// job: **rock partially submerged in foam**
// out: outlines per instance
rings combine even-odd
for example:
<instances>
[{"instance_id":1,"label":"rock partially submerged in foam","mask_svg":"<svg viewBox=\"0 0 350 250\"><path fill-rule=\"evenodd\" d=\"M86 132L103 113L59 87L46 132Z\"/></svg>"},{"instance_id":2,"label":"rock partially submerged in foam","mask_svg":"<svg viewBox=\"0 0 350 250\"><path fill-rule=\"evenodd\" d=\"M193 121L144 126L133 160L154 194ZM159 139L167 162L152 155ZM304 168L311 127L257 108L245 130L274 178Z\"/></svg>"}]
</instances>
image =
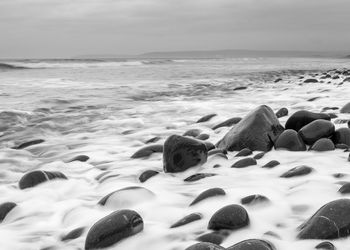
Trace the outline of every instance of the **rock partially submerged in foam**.
<instances>
[{"instance_id":1,"label":"rock partially submerged in foam","mask_svg":"<svg viewBox=\"0 0 350 250\"><path fill-rule=\"evenodd\" d=\"M240 122L243 119L240 117L235 117L231 118L214 126L212 129L215 130L221 127L231 127L231 126L236 124Z\"/></svg>"},{"instance_id":2,"label":"rock partially submerged in foam","mask_svg":"<svg viewBox=\"0 0 350 250\"><path fill-rule=\"evenodd\" d=\"M275 248L273 244L264 240L256 239L249 239L240 242L234 245L227 248L225 249L228 250L275 250Z\"/></svg>"},{"instance_id":3,"label":"rock partially submerged in foam","mask_svg":"<svg viewBox=\"0 0 350 250\"><path fill-rule=\"evenodd\" d=\"M67 178L63 173L56 171L46 171L36 170L31 172L27 173L20 179L19 184L20 189L24 189L28 188L33 187L41 183L45 182L49 180L60 179L67 179Z\"/></svg>"},{"instance_id":4,"label":"rock partially submerged in foam","mask_svg":"<svg viewBox=\"0 0 350 250\"><path fill-rule=\"evenodd\" d=\"M213 188L206 190L201 193L191 202L190 206L194 205L202 201L211 197L221 196L225 196L226 194L226 192L221 188Z\"/></svg>"},{"instance_id":5,"label":"rock partially submerged in foam","mask_svg":"<svg viewBox=\"0 0 350 250\"><path fill-rule=\"evenodd\" d=\"M201 123L206 122L213 118L214 117L218 115L214 113L215 114L210 114L202 117L198 120L197 121L196 123Z\"/></svg>"},{"instance_id":6,"label":"rock partially submerged in foam","mask_svg":"<svg viewBox=\"0 0 350 250\"><path fill-rule=\"evenodd\" d=\"M270 107L263 105L257 108L251 112L245 117L235 126L218 142L216 146L230 151L238 151L245 148L248 148L252 150L265 151L269 151L272 147L274 143L278 136L282 133L284 129L280 123L279 123L278 119Z\"/></svg>"},{"instance_id":7,"label":"rock partially submerged in foam","mask_svg":"<svg viewBox=\"0 0 350 250\"><path fill-rule=\"evenodd\" d=\"M348 103L340 109L340 113L350 113L350 102Z\"/></svg>"},{"instance_id":8,"label":"rock partially submerged in foam","mask_svg":"<svg viewBox=\"0 0 350 250\"><path fill-rule=\"evenodd\" d=\"M298 131L303 127L308 124L314 121L319 119L330 120L330 116L328 114L324 113L316 113L304 110L301 110L296 112L291 116L289 117L285 125L285 129L292 129L296 131Z\"/></svg>"},{"instance_id":9,"label":"rock partially submerged in foam","mask_svg":"<svg viewBox=\"0 0 350 250\"><path fill-rule=\"evenodd\" d=\"M139 158L148 157L152 155L154 153L162 153L163 151L163 145L159 144L156 144L152 145L146 146L140 149L134 153L131 157L131 158L135 159Z\"/></svg>"},{"instance_id":10,"label":"rock partially submerged in foam","mask_svg":"<svg viewBox=\"0 0 350 250\"><path fill-rule=\"evenodd\" d=\"M318 119L306 125L299 130L298 133L306 144L311 145L321 138L327 138L331 136L334 132L335 131L335 127L333 123L329 121L321 119Z\"/></svg>"},{"instance_id":11,"label":"rock partially submerged in foam","mask_svg":"<svg viewBox=\"0 0 350 250\"><path fill-rule=\"evenodd\" d=\"M322 138L318 140L310 147L310 150L322 152L325 151L330 151L335 150L335 146L331 139L326 138Z\"/></svg>"},{"instance_id":12,"label":"rock partially submerged in foam","mask_svg":"<svg viewBox=\"0 0 350 250\"><path fill-rule=\"evenodd\" d=\"M44 142L46 140L40 139L36 139L31 141L25 142L21 144L16 147L13 148L15 149L22 149L35 145L39 144Z\"/></svg>"},{"instance_id":13,"label":"rock partially submerged in foam","mask_svg":"<svg viewBox=\"0 0 350 250\"><path fill-rule=\"evenodd\" d=\"M229 205L222 208L215 213L211 218L208 225L208 229L216 230L227 229L232 230L236 230L245 227L249 225L249 217L247 211L242 206L234 204L235 205Z\"/></svg>"},{"instance_id":14,"label":"rock partially submerged in foam","mask_svg":"<svg viewBox=\"0 0 350 250\"><path fill-rule=\"evenodd\" d=\"M190 214L181 219L170 226L170 228L176 228L182 226L183 226L192 222L202 219L202 214L198 213L194 213Z\"/></svg>"},{"instance_id":15,"label":"rock partially submerged in foam","mask_svg":"<svg viewBox=\"0 0 350 250\"><path fill-rule=\"evenodd\" d=\"M17 206L17 204L13 202L5 202L0 205L0 223L4 220L8 213Z\"/></svg>"},{"instance_id":16,"label":"rock partially submerged in foam","mask_svg":"<svg viewBox=\"0 0 350 250\"><path fill-rule=\"evenodd\" d=\"M224 250L226 249L218 245L212 243L206 242L200 242L202 243L197 243L186 248L185 250Z\"/></svg>"}]
</instances>

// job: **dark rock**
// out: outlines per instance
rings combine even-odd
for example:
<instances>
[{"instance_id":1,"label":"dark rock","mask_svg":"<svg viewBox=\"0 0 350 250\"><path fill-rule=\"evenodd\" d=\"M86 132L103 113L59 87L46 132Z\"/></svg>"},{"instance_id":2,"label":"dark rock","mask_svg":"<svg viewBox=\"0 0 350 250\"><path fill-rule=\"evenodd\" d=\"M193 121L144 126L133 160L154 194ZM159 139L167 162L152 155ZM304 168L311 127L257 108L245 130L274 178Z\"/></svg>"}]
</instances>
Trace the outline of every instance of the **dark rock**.
<instances>
[{"instance_id":1,"label":"dark rock","mask_svg":"<svg viewBox=\"0 0 350 250\"><path fill-rule=\"evenodd\" d=\"M85 228L84 227L80 227L78 228L77 228L71 231L65 235L64 234L61 238L61 241L67 241L75 239L80 237L84 232Z\"/></svg>"},{"instance_id":2,"label":"dark rock","mask_svg":"<svg viewBox=\"0 0 350 250\"><path fill-rule=\"evenodd\" d=\"M208 156L214 155L220 153L226 155L227 154L227 150L223 149L213 149L208 152Z\"/></svg>"},{"instance_id":3,"label":"dark rock","mask_svg":"<svg viewBox=\"0 0 350 250\"><path fill-rule=\"evenodd\" d=\"M189 247L184 250L224 250L226 249L218 245L207 242L201 242L190 246L191 247Z\"/></svg>"},{"instance_id":4,"label":"dark rock","mask_svg":"<svg viewBox=\"0 0 350 250\"><path fill-rule=\"evenodd\" d=\"M227 248L225 249L228 250L275 250L275 248L271 243L264 240L256 239L249 239L240 242L234 245Z\"/></svg>"},{"instance_id":5,"label":"dark rock","mask_svg":"<svg viewBox=\"0 0 350 250\"><path fill-rule=\"evenodd\" d=\"M277 160L273 160L269 162L262 166L262 168L273 168L281 164L279 163L281 162L275 161Z\"/></svg>"},{"instance_id":6,"label":"dark rock","mask_svg":"<svg viewBox=\"0 0 350 250\"><path fill-rule=\"evenodd\" d=\"M196 137L200 135L202 131L199 129L191 129L187 131L182 135L185 136Z\"/></svg>"},{"instance_id":7,"label":"dark rock","mask_svg":"<svg viewBox=\"0 0 350 250\"><path fill-rule=\"evenodd\" d=\"M315 246L315 249L330 250L334 250L336 249L334 245L331 242L325 241L323 242L322 242Z\"/></svg>"},{"instance_id":8,"label":"dark rock","mask_svg":"<svg viewBox=\"0 0 350 250\"><path fill-rule=\"evenodd\" d=\"M218 168L222 166L220 164L216 164L212 167L214 168Z\"/></svg>"},{"instance_id":9,"label":"dark rock","mask_svg":"<svg viewBox=\"0 0 350 250\"><path fill-rule=\"evenodd\" d=\"M220 153L217 153L211 157L217 157L222 158L227 160L228 158L226 154Z\"/></svg>"},{"instance_id":10,"label":"dark rock","mask_svg":"<svg viewBox=\"0 0 350 250\"><path fill-rule=\"evenodd\" d=\"M131 158L135 159L139 158L148 157L154 153L159 153L163 152L163 145L159 144L156 144L152 145L146 146L140 149L131 156Z\"/></svg>"},{"instance_id":11,"label":"dark rock","mask_svg":"<svg viewBox=\"0 0 350 250\"><path fill-rule=\"evenodd\" d=\"M83 162L85 162L89 160L89 156L83 155L79 155L69 160L68 162L78 161Z\"/></svg>"},{"instance_id":12,"label":"dark rock","mask_svg":"<svg viewBox=\"0 0 350 250\"><path fill-rule=\"evenodd\" d=\"M299 227L300 233L298 234L298 238L303 239L335 239L349 236L350 232L350 199L340 199L328 203L320 208L312 217L305 222Z\"/></svg>"},{"instance_id":13,"label":"dark rock","mask_svg":"<svg viewBox=\"0 0 350 250\"><path fill-rule=\"evenodd\" d=\"M330 110L337 110L340 108L336 107L325 107L322 109L322 113L323 112Z\"/></svg>"},{"instance_id":14,"label":"dark rock","mask_svg":"<svg viewBox=\"0 0 350 250\"><path fill-rule=\"evenodd\" d=\"M145 144L153 143L159 141L161 138L157 136L155 137L154 137L146 141Z\"/></svg>"},{"instance_id":15,"label":"dark rock","mask_svg":"<svg viewBox=\"0 0 350 250\"><path fill-rule=\"evenodd\" d=\"M215 130L221 127L230 127L238 123L243 119L239 117L234 117L232 118L231 118L214 126L212 129Z\"/></svg>"},{"instance_id":16,"label":"dark rock","mask_svg":"<svg viewBox=\"0 0 350 250\"><path fill-rule=\"evenodd\" d=\"M216 114L211 114L201 117L199 120L198 119L196 123L201 123L206 122L213 118L214 117L218 115Z\"/></svg>"},{"instance_id":17,"label":"dark rock","mask_svg":"<svg viewBox=\"0 0 350 250\"><path fill-rule=\"evenodd\" d=\"M312 122L306 125L300 129L298 133L306 144L311 145L321 138L325 138L329 137L334 133L335 129L335 127L333 123L325 120L320 119Z\"/></svg>"},{"instance_id":18,"label":"dark rock","mask_svg":"<svg viewBox=\"0 0 350 250\"><path fill-rule=\"evenodd\" d=\"M345 144L336 144L335 147L337 149L349 149L349 146Z\"/></svg>"},{"instance_id":19,"label":"dark rock","mask_svg":"<svg viewBox=\"0 0 350 250\"><path fill-rule=\"evenodd\" d=\"M180 136L176 135L171 135L173 136L168 137L164 144L163 161L164 172L169 172L173 173L180 172L184 171L191 167L201 164L205 163L207 159L207 152L208 150L206 144L198 140Z\"/></svg>"},{"instance_id":20,"label":"dark rock","mask_svg":"<svg viewBox=\"0 0 350 250\"><path fill-rule=\"evenodd\" d=\"M336 75L331 78L333 79L339 79L340 78L339 75Z\"/></svg>"},{"instance_id":21,"label":"dark rock","mask_svg":"<svg viewBox=\"0 0 350 250\"><path fill-rule=\"evenodd\" d=\"M33 145L39 144L44 142L44 140L40 139L35 139L37 140L33 140L31 141L25 142L16 147L12 148L15 149L23 149L29 147Z\"/></svg>"},{"instance_id":22,"label":"dark rock","mask_svg":"<svg viewBox=\"0 0 350 250\"><path fill-rule=\"evenodd\" d=\"M240 87L236 87L232 90L235 91L240 90L244 90L248 88L245 86L238 86Z\"/></svg>"},{"instance_id":23,"label":"dark rock","mask_svg":"<svg viewBox=\"0 0 350 250\"><path fill-rule=\"evenodd\" d=\"M0 223L2 222L10 211L17 206L17 204L13 202L5 202L0 205Z\"/></svg>"},{"instance_id":24,"label":"dark rock","mask_svg":"<svg viewBox=\"0 0 350 250\"><path fill-rule=\"evenodd\" d=\"M288 129L292 129L296 131L298 131L303 127L308 124L314 121L319 119L330 120L330 118L328 114L324 113L315 113L304 110L303 110L295 112L292 116L290 116L286 123L285 128Z\"/></svg>"},{"instance_id":25,"label":"dark rock","mask_svg":"<svg viewBox=\"0 0 350 250\"><path fill-rule=\"evenodd\" d=\"M105 248L113 245L121 240L136 234L143 230L143 221L141 217L137 212L130 210L119 210L108 215L95 223L90 229L87 235L85 243L85 250Z\"/></svg>"},{"instance_id":26,"label":"dark rock","mask_svg":"<svg viewBox=\"0 0 350 250\"><path fill-rule=\"evenodd\" d=\"M254 165L258 164L257 163L257 161L253 158L249 158L251 157L247 158L246 158L239 160L232 165L231 168L242 168Z\"/></svg>"},{"instance_id":27,"label":"dark rock","mask_svg":"<svg viewBox=\"0 0 350 250\"><path fill-rule=\"evenodd\" d=\"M225 135L224 138L219 141L216 146L219 148L223 148L232 151L238 151L244 148L248 148L252 150L264 151L268 151L272 148L273 144L276 139L284 130L282 126L273 112L268 106L262 105L256 109L251 112L244 118Z\"/></svg>"},{"instance_id":28,"label":"dark rock","mask_svg":"<svg viewBox=\"0 0 350 250\"><path fill-rule=\"evenodd\" d=\"M196 221L202 219L202 214L198 213L193 213L191 214L186 216L172 225L171 226L170 228L174 228L182 226L190 223L194 221Z\"/></svg>"},{"instance_id":29,"label":"dark rock","mask_svg":"<svg viewBox=\"0 0 350 250\"><path fill-rule=\"evenodd\" d=\"M322 97L314 97L307 100L307 101L311 102L316 100Z\"/></svg>"},{"instance_id":30,"label":"dark rock","mask_svg":"<svg viewBox=\"0 0 350 250\"><path fill-rule=\"evenodd\" d=\"M197 181L204 178L209 177L215 176L217 174L209 173L196 173L198 174L194 174L190 176L183 180L186 182L192 182Z\"/></svg>"},{"instance_id":31,"label":"dark rock","mask_svg":"<svg viewBox=\"0 0 350 250\"><path fill-rule=\"evenodd\" d=\"M249 217L247 212L242 206L238 205L229 205L222 208L215 213L211 218L208 225L208 229L216 230L227 229L234 230L242 228L248 225L249 225Z\"/></svg>"},{"instance_id":32,"label":"dark rock","mask_svg":"<svg viewBox=\"0 0 350 250\"><path fill-rule=\"evenodd\" d=\"M45 182L49 180L58 179L67 179L67 178L63 173L59 172L52 172L46 171L37 170L27 173L20 179L19 184L19 188L22 189L33 187L41 183Z\"/></svg>"},{"instance_id":33,"label":"dark rock","mask_svg":"<svg viewBox=\"0 0 350 250\"><path fill-rule=\"evenodd\" d=\"M207 242L212 243L218 245L220 245L224 240L227 236L222 234L221 231L215 231L213 232L207 233L196 238L197 241L203 242Z\"/></svg>"},{"instance_id":34,"label":"dark rock","mask_svg":"<svg viewBox=\"0 0 350 250\"><path fill-rule=\"evenodd\" d=\"M202 141L209 139L210 136L207 134L200 134L200 135L196 137L196 139L200 140L204 140Z\"/></svg>"},{"instance_id":35,"label":"dark rock","mask_svg":"<svg viewBox=\"0 0 350 250\"><path fill-rule=\"evenodd\" d=\"M247 156L252 154L252 152L249 148L245 148L243 149L234 156L236 157Z\"/></svg>"},{"instance_id":36,"label":"dark rock","mask_svg":"<svg viewBox=\"0 0 350 250\"><path fill-rule=\"evenodd\" d=\"M334 119L338 117L335 113L328 113L328 114L332 120L333 119Z\"/></svg>"},{"instance_id":37,"label":"dark rock","mask_svg":"<svg viewBox=\"0 0 350 250\"><path fill-rule=\"evenodd\" d=\"M266 154L263 152L256 154L253 158L257 160L263 158L263 156Z\"/></svg>"},{"instance_id":38,"label":"dark rock","mask_svg":"<svg viewBox=\"0 0 350 250\"><path fill-rule=\"evenodd\" d=\"M350 122L350 120L346 119L337 119L333 122L336 124L347 124L345 123L349 124Z\"/></svg>"},{"instance_id":39,"label":"dark rock","mask_svg":"<svg viewBox=\"0 0 350 250\"><path fill-rule=\"evenodd\" d=\"M310 150L322 152L325 151L330 151L335 150L335 146L331 139L326 138L322 138L318 140L310 147Z\"/></svg>"},{"instance_id":40,"label":"dark rock","mask_svg":"<svg viewBox=\"0 0 350 250\"><path fill-rule=\"evenodd\" d=\"M246 205L255 205L257 204L269 202L269 199L262 195L256 194L254 195L250 195L245 197L241 199L241 204Z\"/></svg>"},{"instance_id":41,"label":"dark rock","mask_svg":"<svg viewBox=\"0 0 350 250\"><path fill-rule=\"evenodd\" d=\"M279 118L283 117L288 115L288 109L284 107L280 109L276 112L276 117Z\"/></svg>"},{"instance_id":42,"label":"dark rock","mask_svg":"<svg viewBox=\"0 0 350 250\"><path fill-rule=\"evenodd\" d=\"M201 193L191 202L190 206L194 205L202 201L203 200L211 197L222 196L226 195L225 191L223 189L219 188L213 188L206 190Z\"/></svg>"},{"instance_id":43,"label":"dark rock","mask_svg":"<svg viewBox=\"0 0 350 250\"><path fill-rule=\"evenodd\" d=\"M312 172L314 170L310 167L306 166L302 165L303 166L298 166L293 168L289 170L283 174L280 176L284 178L289 178L297 176L301 176L306 175Z\"/></svg>"},{"instance_id":44,"label":"dark rock","mask_svg":"<svg viewBox=\"0 0 350 250\"><path fill-rule=\"evenodd\" d=\"M274 80L274 83L278 83L278 82L282 81L282 78L278 78Z\"/></svg>"},{"instance_id":45,"label":"dark rock","mask_svg":"<svg viewBox=\"0 0 350 250\"><path fill-rule=\"evenodd\" d=\"M203 141L203 142L205 145L207 149L207 151L209 151L215 149L215 145L208 141Z\"/></svg>"},{"instance_id":46,"label":"dark rock","mask_svg":"<svg viewBox=\"0 0 350 250\"><path fill-rule=\"evenodd\" d=\"M337 173L333 174L333 177L338 178L342 178L346 176L346 174L342 173Z\"/></svg>"},{"instance_id":47,"label":"dark rock","mask_svg":"<svg viewBox=\"0 0 350 250\"><path fill-rule=\"evenodd\" d=\"M316 79L311 78L309 79L304 80L304 83L316 83L319 81Z\"/></svg>"},{"instance_id":48,"label":"dark rock","mask_svg":"<svg viewBox=\"0 0 350 250\"><path fill-rule=\"evenodd\" d=\"M334 143L335 144L347 144L345 145L350 146L350 128L344 128L344 127L336 130L332 136L332 140Z\"/></svg>"},{"instance_id":49,"label":"dark rock","mask_svg":"<svg viewBox=\"0 0 350 250\"><path fill-rule=\"evenodd\" d=\"M147 170L143 172L139 177L140 182L142 183L146 181L150 178L158 174L159 174L159 172L154 170Z\"/></svg>"},{"instance_id":50,"label":"dark rock","mask_svg":"<svg viewBox=\"0 0 350 250\"><path fill-rule=\"evenodd\" d=\"M342 194L346 194L350 193L350 183L346 183L342 185L342 187L337 191Z\"/></svg>"},{"instance_id":51,"label":"dark rock","mask_svg":"<svg viewBox=\"0 0 350 250\"><path fill-rule=\"evenodd\" d=\"M348 103L340 109L340 113L350 113L350 102Z\"/></svg>"}]
</instances>

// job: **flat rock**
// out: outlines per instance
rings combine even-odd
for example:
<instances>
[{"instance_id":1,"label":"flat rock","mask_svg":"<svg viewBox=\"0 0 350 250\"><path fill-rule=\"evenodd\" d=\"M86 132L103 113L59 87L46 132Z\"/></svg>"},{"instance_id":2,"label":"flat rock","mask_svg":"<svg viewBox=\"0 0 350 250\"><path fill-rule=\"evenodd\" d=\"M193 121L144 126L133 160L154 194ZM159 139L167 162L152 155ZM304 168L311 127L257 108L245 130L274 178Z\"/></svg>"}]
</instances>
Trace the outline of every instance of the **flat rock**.
<instances>
[{"instance_id":1,"label":"flat rock","mask_svg":"<svg viewBox=\"0 0 350 250\"><path fill-rule=\"evenodd\" d=\"M314 121L319 119L330 120L330 116L328 114L324 113L316 113L304 110L301 110L294 113L294 114L290 116L285 125L285 129L292 129L296 131L298 131L303 127L308 124Z\"/></svg>"},{"instance_id":2,"label":"flat rock","mask_svg":"<svg viewBox=\"0 0 350 250\"><path fill-rule=\"evenodd\" d=\"M286 172L279 177L285 178L289 178L299 176L303 176L308 174L312 172L314 170L310 167L306 166L302 165L303 166L298 166L291 169Z\"/></svg>"},{"instance_id":3,"label":"flat rock","mask_svg":"<svg viewBox=\"0 0 350 250\"><path fill-rule=\"evenodd\" d=\"M247 212L242 206L233 204L235 205L229 205L222 208L215 213L211 218L208 225L208 229L217 230L225 229L236 230L245 227L250 224L249 223L249 217Z\"/></svg>"},{"instance_id":4,"label":"flat rock","mask_svg":"<svg viewBox=\"0 0 350 250\"><path fill-rule=\"evenodd\" d=\"M266 153L262 152L257 154L256 154L253 158L257 160L263 158L265 154Z\"/></svg>"},{"instance_id":5,"label":"flat rock","mask_svg":"<svg viewBox=\"0 0 350 250\"><path fill-rule=\"evenodd\" d=\"M310 79L306 79L305 78L304 83L317 83L318 81L319 80L312 78L308 78Z\"/></svg>"},{"instance_id":6,"label":"flat rock","mask_svg":"<svg viewBox=\"0 0 350 250\"><path fill-rule=\"evenodd\" d=\"M241 204L246 205L254 205L258 204L265 203L269 202L269 199L265 196L258 194L253 194L255 195L250 195L245 197L241 199Z\"/></svg>"},{"instance_id":7,"label":"flat rock","mask_svg":"<svg viewBox=\"0 0 350 250\"><path fill-rule=\"evenodd\" d=\"M77 161L84 162L88 161L90 159L89 156L83 155L79 155L74 157L67 162L70 162Z\"/></svg>"},{"instance_id":8,"label":"flat rock","mask_svg":"<svg viewBox=\"0 0 350 250\"><path fill-rule=\"evenodd\" d=\"M197 181L204 178L215 176L217 174L211 173L196 173L198 174L194 174L184 179L185 182L192 182Z\"/></svg>"},{"instance_id":9,"label":"flat rock","mask_svg":"<svg viewBox=\"0 0 350 250\"><path fill-rule=\"evenodd\" d=\"M196 221L202 219L202 214L198 213L193 213L189 215L188 215L176 222L172 225L171 224L170 228L176 228L190 223L194 221Z\"/></svg>"},{"instance_id":10,"label":"flat rock","mask_svg":"<svg viewBox=\"0 0 350 250\"><path fill-rule=\"evenodd\" d=\"M134 153L131 157L131 158L135 159L139 158L148 157L154 153L162 153L163 151L163 145L159 144L155 144L147 146L146 146L140 149Z\"/></svg>"},{"instance_id":11,"label":"flat rock","mask_svg":"<svg viewBox=\"0 0 350 250\"><path fill-rule=\"evenodd\" d=\"M190 206L194 205L202 201L211 197L221 196L225 196L226 194L226 192L221 188L212 188L207 190L206 190L201 193L191 202Z\"/></svg>"},{"instance_id":12,"label":"flat rock","mask_svg":"<svg viewBox=\"0 0 350 250\"><path fill-rule=\"evenodd\" d=\"M276 160L272 160L270 161L261 167L264 168L273 168L281 164L280 163L280 162Z\"/></svg>"},{"instance_id":13,"label":"flat rock","mask_svg":"<svg viewBox=\"0 0 350 250\"><path fill-rule=\"evenodd\" d=\"M37 140L33 140L31 141L25 142L16 147L13 148L15 149L22 149L35 145L39 144L44 142L46 140L40 139L35 139Z\"/></svg>"},{"instance_id":14,"label":"flat rock","mask_svg":"<svg viewBox=\"0 0 350 250\"><path fill-rule=\"evenodd\" d=\"M232 165L231 168L244 168L249 166L256 165L257 163L257 161L253 158L249 157L247 158L246 158L239 160Z\"/></svg>"},{"instance_id":15,"label":"flat rock","mask_svg":"<svg viewBox=\"0 0 350 250\"><path fill-rule=\"evenodd\" d=\"M84 227L80 227L78 228L77 228L71 231L65 235L64 234L61 238L61 241L67 241L72 240L78 238L84 233L85 229Z\"/></svg>"},{"instance_id":16,"label":"flat rock","mask_svg":"<svg viewBox=\"0 0 350 250\"><path fill-rule=\"evenodd\" d=\"M196 137L200 135L202 131L203 130L197 129L189 129L191 130L187 130L183 135L183 136Z\"/></svg>"},{"instance_id":17,"label":"flat rock","mask_svg":"<svg viewBox=\"0 0 350 250\"><path fill-rule=\"evenodd\" d=\"M253 153L249 148L245 148L241 150L234 156L236 157L247 156L252 154Z\"/></svg>"},{"instance_id":18,"label":"flat rock","mask_svg":"<svg viewBox=\"0 0 350 250\"><path fill-rule=\"evenodd\" d=\"M198 120L197 121L196 123L201 123L206 122L213 118L214 117L218 115L214 113L215 114L210 114L202 117Z\"/></svg>"}]
</instances>

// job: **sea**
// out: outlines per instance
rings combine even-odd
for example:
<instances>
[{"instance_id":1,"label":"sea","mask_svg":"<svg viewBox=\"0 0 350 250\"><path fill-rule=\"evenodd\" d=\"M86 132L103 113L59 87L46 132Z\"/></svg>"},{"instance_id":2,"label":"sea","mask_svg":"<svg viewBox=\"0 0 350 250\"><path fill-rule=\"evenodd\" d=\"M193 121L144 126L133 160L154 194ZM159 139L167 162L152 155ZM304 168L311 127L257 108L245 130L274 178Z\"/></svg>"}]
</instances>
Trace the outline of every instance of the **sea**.
<instances>
[{"instance_id":1,"label":"sea","mask_svg":"<svg viewBox=\"0 0 350 250\"><path fill-rule=\"evenodd\" d=\"M172 134L181 135L189 129L199 129L210 136L208 140L215 144L231 129L226 127L213 130L213 126L232 117L243 117L260 105L268 105L275 111L283 107L289 109L289 115L301 109L316 112L332 112L338 117L333 120L337 127L347 127L346 121L350 119L350 114L340 114L339 109L350 101L350 82L343 82L344 77L321 80L321 73L330 72L334 77L336 69L350 69L350 59L340 58L250 58L163 59L100 59L0 60L0 203L13 202L17 204L0 224L0 250L83 249L88 231L95 222L114 211L126 208L137 211L144 220L144 229L141 233L123 240L109 248L117 250L183 250L195 243L198 236L208 233L208 221L215 212L226 205L240 204L241 198L253 194L268 196L269 203L246 207L250 220L250 226L231 232L221 245L225 248L243 240L255 238L269 240L278 250L313 249L321 240L297 240L298 227L325 203L348 196L337 192L343 182L350 181L350 163L347 159L348 154L339 149L328 152L291 152L283 150L271 150L255 166L239 169L229 168L240 157L233 157L238 152L228 152L228 159L217 157L209 157L207 163L176 174L163 173L162 153L155 153L146 158L134 159L130 157L152 138L160 137L156 144L161 144ZM59 171L67 175L67 180L52 180L31 188L21 190L18 185L20 178L32 170ZM136 191L118 198L107 206L98 206L98 201L107 194L120 189L134 186L148 189L152 195ZM207 189L217 187L225 189L226 195L206 200L194 206L188 206L198 194ZM287 179L279 176L290 168L306 164L315 170L309 175ZM202 213L202 219L178 228L169 228L172 224L189 214ZM84 233L76 239L62 242L61 237L74 229L84 227ZM197 173L212 173L216 175L193 182L185 182L184 178ZM155 170L161 172L143 183L139 182L139 175L146 170ZM349 249L350 238L331 241L339 249ZM21 149L16 149L21 143L40 139L44 142ZM282 164L272 169L265 169L260 167L271 160L277 160ZM217 114L205 123L195 123L198 119L209 114ZM90 158L85 162L69 160L79 155L85 155ZM308 78L318 79L318 83L303 83ZM333 176L337 173L344 173L344 177L338 179ZM282 125L287 121L287 116L279 119ZM221 164L220 168L212 168L216 164Z\"/></svg>"}]
</instances>

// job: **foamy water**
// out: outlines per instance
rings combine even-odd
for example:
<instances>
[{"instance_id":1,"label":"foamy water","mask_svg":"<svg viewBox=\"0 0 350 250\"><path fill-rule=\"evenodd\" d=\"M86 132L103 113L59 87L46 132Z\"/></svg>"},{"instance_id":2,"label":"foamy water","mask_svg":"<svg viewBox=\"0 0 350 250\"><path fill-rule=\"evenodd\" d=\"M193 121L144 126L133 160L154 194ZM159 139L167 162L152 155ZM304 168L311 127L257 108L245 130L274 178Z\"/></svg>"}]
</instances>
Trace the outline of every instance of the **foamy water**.
<instances>
[{"instance_id":1,"label":"foamy water","mask_svg":"<svg viewBox=\"0 0 350 250\"><path fill-rule=\"evenodd\" d=\"M170 134L182 134L188 129L197 128L210 135L208 141L216 143L230 128L221 128L214 131L210 128L231 117L244 116L258 105L267 104L276 111L282 107L288 107L290 114L301 109L319 112L325 107L341 107L350 101L350 82L338 86L343 79L335 79L330 82L303 84L302 75L306 77L335 68L350 68L350 62L345 60L325 59L258 59L183 60L154 62L150 60L117 62L113 61L94 62L82 61L67 62L61 61L27 61L5 62L25 69L0 69L0 203L11 201L18 204L0 225L0 249L39 249L47 247L54 249L83 249L87 231L96 221L115 210L127 208L137 211L144 219L144 231L115 245L110 249L181 250L193 244L198 236L206 232L209 219L218 210L227 204L239 204L241 198L253 194L266 195L272 202L266 205L246 207L251 221L250 226L233 232L222 244L225 248L248 238L261 238L269 240L279 249L313 249L319 240L296 240L297 227L325 203L346 196L336 192L340 187L339 181L350 181L350 175L337 180L332 175L336 173L350 173L350 164L347 160L348 154L340 150L325 153L303 152L271 151L258 161L258 165L240 169L229 168L239 158L235 157L236 152L229 153L227 160L211 156L204 165L176 174L167 174L162 172L162 154L156 153L147 159L130 159L131 155L143 146L148 139L157 136L162 138L158 143L162 143ZM22 191L18 187L18 182L25 173L33 169L62 171L69 180L50 181ZM143 194L128 194L121 203L116 202L104 208L96 204L100 199L111 192L129 186L140 186L152 191L155 195L144 200ZM190 207L192 200L202 191L216 187L223 188L228 195L207 200ZM299 165L307 165L315 169L310 175L287 179L278 177L284 172ZM194 211L203 214L202 219L181 227L170 229L172 224ZM59 237L78 227L86 227L83 236L65 243ZM213 173L217 175L194 182L182 181L193 173ZM161 172L144 183L139 182L138 177L144 171L151 169ZM34 139L45 139L43 143L20 150L10 148ZM350 238L333 241L338 249L348 249ZM219 114L208 122L199 124L195 123L200 117L212 113ZM272 169L265 169L260 167L271 160L277 160L282 164ZM84 154L91 158L86 162L68 162L71 158ZM350 119L349 115L341 114L335 109L338 119ZM232 91L237 86L247 86L246 90ZM269 231L276 233L279 237L263 235ZM284 117L279 120L284 124L288 117ZM307 100L315 97L320 97L312 102ZM221 164L221 168L212 168L216 164ZM278 78L283 78L279 83L273 81ZM336 124L338 128L347 124Z\"/></svg>"}]
</instances>

